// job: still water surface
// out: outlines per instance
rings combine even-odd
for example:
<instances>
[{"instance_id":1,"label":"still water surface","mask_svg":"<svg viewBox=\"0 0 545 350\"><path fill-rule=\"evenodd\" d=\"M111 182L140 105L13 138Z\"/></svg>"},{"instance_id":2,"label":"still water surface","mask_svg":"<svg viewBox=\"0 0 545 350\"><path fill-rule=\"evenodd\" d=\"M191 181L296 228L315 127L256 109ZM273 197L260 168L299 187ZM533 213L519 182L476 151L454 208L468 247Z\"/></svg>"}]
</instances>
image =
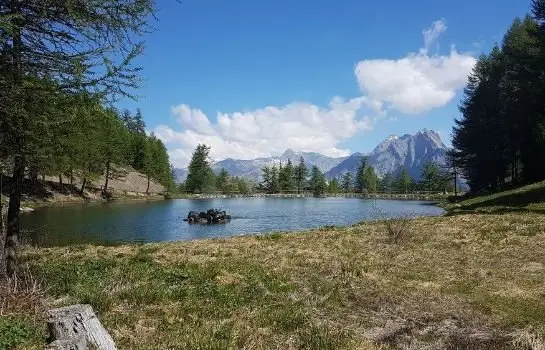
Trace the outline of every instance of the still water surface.
<instances>
[{"instance_id":1,"label":"still water surface","mask_svg":"<svg viewBox=\"0 0 545 350\"><path fill-rule=\"evenodd\" d=\"M391 217L408 215L415 216L430 216L443 214L443 210L429 202L415 201L380 200L367 200L352 198L239 198L235 199L217 199L173 200L142 202L119 202L79 204L40 208L22 217L22 228L34 231L32 238L35 244L45 246L87 243L97 243L102 244L128 242L149 242L186 240L280 231L304 230L329 225L339 226L351 224L379 217L376 207L386 216ZM216 225L191 225L183 221L190 210L205 211L210 208L222 208L232 215L231 223Z\"/></svg>"}]
</instances>

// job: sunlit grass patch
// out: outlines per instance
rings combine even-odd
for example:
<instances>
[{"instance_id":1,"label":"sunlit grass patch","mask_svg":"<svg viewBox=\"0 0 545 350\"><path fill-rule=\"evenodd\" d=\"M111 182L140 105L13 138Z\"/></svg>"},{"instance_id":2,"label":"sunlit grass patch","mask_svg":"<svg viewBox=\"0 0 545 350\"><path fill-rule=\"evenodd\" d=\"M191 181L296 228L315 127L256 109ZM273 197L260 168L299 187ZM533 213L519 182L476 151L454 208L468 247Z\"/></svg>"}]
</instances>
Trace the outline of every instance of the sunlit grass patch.
<instances>
[{"instance_id":1,"label":"sunlit grass patch","mask_svg":"<svg viewBox=\"0 0 545 350\"><path fill-rule=\"evenodd\" d=\"M537 213L496 215L462 215L439 218L420 218L410 222L411 234L402 244L391 244L383 223L377 221L344 228L329 228L300 233L287 233L185 242L104 247L27 249L24 258L47 285L51 296L60 304L86 302L92 304L122 349L166 348L323 349L378 349L435 346L441 348L471 347L488 349L513 347L514 332L544 324L543 288L545 252L545 221ZM369 338L370 330L374 330L387 340ZM390 332L389 327L395 330L402 325L403 331Z\"/></svg>"}]
</instances>

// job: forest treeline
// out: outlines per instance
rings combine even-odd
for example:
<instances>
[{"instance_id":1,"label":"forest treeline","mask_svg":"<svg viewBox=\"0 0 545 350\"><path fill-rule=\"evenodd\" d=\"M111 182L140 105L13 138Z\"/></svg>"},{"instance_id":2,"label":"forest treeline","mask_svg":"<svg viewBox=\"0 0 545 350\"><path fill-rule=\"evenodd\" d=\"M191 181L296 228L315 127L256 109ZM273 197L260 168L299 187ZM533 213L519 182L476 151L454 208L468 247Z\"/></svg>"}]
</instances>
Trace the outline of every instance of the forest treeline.
<instances>
[{"instance_id":1,"label":"forest treeline","mask_svg":"<svg viewBox=\"0 0 545 350\"><path fill-rule=\"evenodd\" d=\"M262 168L261 181L257 183L247 179L231 176L226 169L222 168L216 176L213 170L209 155L210 147L201 143L193 152L189 166L187 180L178 187L180 193L211 193L215 192L247 194L253 192L257 192L273 194L278 193L304 193L311 192L315 195L321 195L327 193L409 193L417 191L450 192L454 191L454 176L451 169L443 167L433 161L424 164L419 180L413 179L404 167L398 170L397 175L387 174L381 178L376 174L375 170L364 156L361 161L355 173L347 172L340 177L327 180L323 172L316 166L308 167L302 156L296 165L289 159L283 164L266 165Z\"/></svg>"},{"instance_id":2,"label":"forest treeline","mask_svg":"<svg viewBox=\"0 0 545 350\"><path fill-rule=\"evenodd\" d=\"M155 163L155 157L165 158L164 147L153 136L147 137L140 130L130 130L137 118L123 119L123 114L110 107L122 97L133 97L135 89L140 86L140 68L134 61L144 50L143 35L152 29L148 22L153 19L156 9L154 0L103 0L74 2L69 0L36 0L14 1L0 0L0 159L5 166L4 170L10 177L9 200L5 235L0 233L0 279L6 274L13 275L16 271L17 263L16 252L20 228L20 207L25 177L35 178L40 174L64 175L78 172L82 179L90 179L102 173L108 178L117 170L116 166L132 163L146 170L150 178L155 178L166 183L165 174L168 161L161 160Z\"/></svg>"},{"instance_id":3,"label":"forest treeline","mask_svg":"<svg viewBox=\"0 0 545 350\"><path fill-rule=\"evenodd\" d=\"M452 149L449 155L451 163L458 167L468 182L473 192L493 191L545 179L545 0L533 0L532 5L532 14L522 19L516 18L504 36L502 42L494 47L490 53L479 57L464 92L464 97L459 108L462 115L457 121L453 130Z\"/></svg>"},{"instance_id":4,"label":"forest treeline","mask_svg":"<svg viewBox=\"0 0 545 350\"><path fill-rule=\"evenodd\" d=\"M39 176L55 176L60 184L71 184L76 177L80 186L78 190L83 196L86 187L92 183L101 187L103 196L109 196L110 189L108 184L110 179L122 179L126 174L129 166L147 176L147 194L151 181L157 182L168 188L173 188L174 183L167 150L164 144L152 134L147 135L142 114L138 108L134 114L127 110L121 111L103 104L100 99L82 95L71 96L67 95L65 103L49 117L48 123L52 123L56 127L46 130L29 145L32 149L25 158L27 184L33 186L38 185ZM12 171L8 166L13 162L8 151L0 161L6 165L2 171L10 175ZM105 182L95 183L102 175Z\"/></svg>"}]
</instances>

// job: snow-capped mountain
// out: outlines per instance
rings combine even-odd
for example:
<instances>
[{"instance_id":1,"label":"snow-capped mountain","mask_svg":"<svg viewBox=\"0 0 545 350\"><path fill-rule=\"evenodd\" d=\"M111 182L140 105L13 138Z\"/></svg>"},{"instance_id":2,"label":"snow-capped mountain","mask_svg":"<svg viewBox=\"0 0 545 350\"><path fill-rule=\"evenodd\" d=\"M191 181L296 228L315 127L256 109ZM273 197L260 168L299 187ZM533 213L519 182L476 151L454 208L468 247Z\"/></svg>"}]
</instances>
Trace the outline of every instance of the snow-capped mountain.
<instances>
[{"instance_id":1,"label":"snow-capped mountain","mask_svg":"<svg viewBox=\"0 0 545 350\"><path fill-rule=\"evenodd\" d=\"M406 134L402 136L391 136L386 139L375 147L368 155L368 162L372 165L379 176L383 176L387 173L396 173L403 167L407 170L412 177L419 179L422 167L427 161L433 161L441 164L445 164L445 154L447 149L441 140L439 134L432 130L424 129L413 135ZM347 172L355 172L364 154L355 154L350 157L333 168L326 173L326 177L331 178L338 176Z\"/></svg>"},{"instance_id":2,"label":"snow-capped mountain","mask_svg":"<svg viewBox=\"0 0 545 350\"><path fill-rule=\"evenodd\" d=\"M223 167L233 176L245 177L254 180L260 180L261 170L265 165L284 164L290 159L294 165L298 164L301 156L309 168L315 165L330 178L342 175L346 172L355 172L363 156L368 156L369 163L373 165L378 175L382 176L387 173L396 173L403 166L414 178L419 178L422 166L428 161L433 161L443 164L445 160L446 147L441 140L439 134L432 130L424 129L413 135L406 134L402 136L392 135L377 145L369 154L355 153L348 157L330 157L314 152L298 152L288 149L280 156L261 158L250 160L237 160L230 158L218 162L213 165L214 172L219 172ZM184 181L187 174L186 169L175 169L178 181Z\"/></svg>"}]
</instances>

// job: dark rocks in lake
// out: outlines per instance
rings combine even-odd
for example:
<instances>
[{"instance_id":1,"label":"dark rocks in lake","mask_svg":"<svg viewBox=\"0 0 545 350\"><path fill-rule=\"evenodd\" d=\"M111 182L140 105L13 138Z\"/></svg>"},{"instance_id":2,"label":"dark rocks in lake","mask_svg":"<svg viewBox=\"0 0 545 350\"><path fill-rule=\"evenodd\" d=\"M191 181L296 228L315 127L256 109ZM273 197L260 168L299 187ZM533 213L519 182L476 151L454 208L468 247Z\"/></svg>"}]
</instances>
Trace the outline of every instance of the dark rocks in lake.
<instances>
[{"instance_id":1,"label":"dark rocks in lake","mask_svg":"<svg viewBox=\"0 0 545 350\"><path fill-rule=\"evenodd\" d=\"M231 215L227 214L226 211L222 211L217 209L210 209L206 212L189 211L187 218L183 220L193 224L223 224L229 222L231 219Z\"/></svg>"}]
</instances>

